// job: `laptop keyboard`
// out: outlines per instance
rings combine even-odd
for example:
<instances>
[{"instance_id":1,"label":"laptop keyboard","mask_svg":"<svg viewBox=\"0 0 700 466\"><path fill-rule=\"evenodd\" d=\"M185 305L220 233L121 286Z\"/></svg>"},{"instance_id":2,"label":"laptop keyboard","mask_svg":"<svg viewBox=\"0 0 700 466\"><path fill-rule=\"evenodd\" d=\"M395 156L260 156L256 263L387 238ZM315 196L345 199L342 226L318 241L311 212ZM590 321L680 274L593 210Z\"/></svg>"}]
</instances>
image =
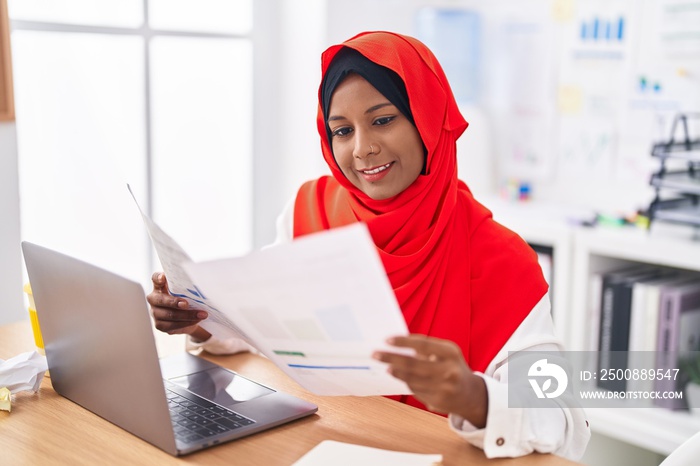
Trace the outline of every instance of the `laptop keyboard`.
<instances>
[{"instance_id":1,"label":"laptop keyboard","mask_svg":"<svg viewBox=\"0 0 700 466\"><path fill-rule=\"evenodd\" d=\"M174 432L177 439L187 443L214 436L256 423L255 421L184 390L175 391L167 386L172 384L166 382L166 393Z\"/></svg>"}]
</instances>

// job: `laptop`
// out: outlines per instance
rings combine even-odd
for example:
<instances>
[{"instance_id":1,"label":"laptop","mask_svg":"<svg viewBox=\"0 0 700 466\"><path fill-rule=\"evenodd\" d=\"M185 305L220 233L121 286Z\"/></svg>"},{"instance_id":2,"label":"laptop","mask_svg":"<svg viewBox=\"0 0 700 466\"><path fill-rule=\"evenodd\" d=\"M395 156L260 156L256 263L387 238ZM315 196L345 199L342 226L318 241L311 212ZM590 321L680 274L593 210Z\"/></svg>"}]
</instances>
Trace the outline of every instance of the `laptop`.
<instances>
[{"instance_id":1,"label":"laptop","mask_svg":"<svg viewBox=\"0 0 700 466\"><path fill-rule=\"evenodd\" d=\"M87 263L35 244L22 242L23 253L39 318L53 388L59 394L170 454L177 456L260 432L315 413L316 405L273 389L220 366L185 352L159 360L149 311L142 285Z\"/></svg>"}]
</instances>

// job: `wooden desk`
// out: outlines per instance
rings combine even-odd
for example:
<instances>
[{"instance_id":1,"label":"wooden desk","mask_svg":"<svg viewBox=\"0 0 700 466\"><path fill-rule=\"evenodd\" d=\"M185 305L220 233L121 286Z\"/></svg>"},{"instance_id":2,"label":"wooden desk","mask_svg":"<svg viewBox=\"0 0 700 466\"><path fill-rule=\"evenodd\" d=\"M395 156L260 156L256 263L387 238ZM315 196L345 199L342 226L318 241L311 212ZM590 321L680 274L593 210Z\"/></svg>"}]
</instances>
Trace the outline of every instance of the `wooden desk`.
<instances>
[{"instance_id":1,"label":"wooden desk","mask_svg":"<svg viewBox=\"0 0 700 466\"><path fill-rule=\"evenodd\" d=\"M45 378L38 393L22 392L13 396L12 412L0 411L0 463L16 466L50 464L144 464L153 465L186 464L290 465L323 440L329 439L386 449L422 453L442 453L445 466L486 464L516 466L566 466L574 463L552 455L531 455L516 459L488 461L480 449L470 446L451 431L443 417L379 397L360 398L350 397L319 397L308 393L264 358L249 354L207 358L244 375L317 404L319 409L317 414L255 435L217 446L180 458L175 458L119 428L55 393L52 388L50 378ZM0 358L5 359L34 349L29 322L21 322L0 327Z\"/></svg>"}]
</instances>

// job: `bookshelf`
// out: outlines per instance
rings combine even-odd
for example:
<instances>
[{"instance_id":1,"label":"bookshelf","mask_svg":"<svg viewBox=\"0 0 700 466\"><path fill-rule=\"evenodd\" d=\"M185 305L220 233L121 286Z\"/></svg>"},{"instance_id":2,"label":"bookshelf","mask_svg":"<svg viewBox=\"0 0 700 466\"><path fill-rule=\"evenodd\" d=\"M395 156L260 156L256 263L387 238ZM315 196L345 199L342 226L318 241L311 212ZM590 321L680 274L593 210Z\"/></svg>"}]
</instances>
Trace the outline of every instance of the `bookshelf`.
<instances>
[{"instance_id":1,"label":"bookshelf","mask_svg":"<svg viewBox=\"0 0 700 466\"><path fill-rule=\"evenodd\" d=\"M693 239L693 231L688 227L658 224L651 232L631 228L609 229L578 229L574 231L571 278L571 313L568 346L572 350L584 350L589 337L585 311L590 307L588 282L592 273L633 264L654 264L680 269L700 271L700 240ZM661 454L668 454L700 429L700 418L687 412L675 412L658 408L628 409L589 409L588 413L595 431L600 433Z\"/></svg>"},{"instance_id":2,"label":"bookshelf","mask_svg":"<svg viewBox=\"0 0 700 466\"><path fill-rule=\"evenodd\" d=\"M554 253L553 314L556 330L565 342L567 350L580 351L589 349L590 276L594 273L635 264L649 264L700 272L700 239L692 227L670 224L656 224L651 231L625 227L615 228L578 226L572 223L572 212L549 205L534 203L525 204L509 203L499 200L488 200L483 202L491 209L496 220L517 232L529 243L552 247ZM685 411L672 411L659 408L620 408L616 409L587 409L593 432L666 456L700 429L700 417Z\"/></svg>"},{"instance_id":3,"label":"bookshelf","mask_svg":"<svg viewBox=\"0 0 700 466\"><path fill-rule=\"evenodd\" d=\"M586 328L585 316L588 303L588 280L592 273L633 264L651 264L700 272L700 240L694 240L690 228L667 225L656 225L652 232L632 228L608 229L603 228L589 229L578 229L574 232L572 260L571 303L571 330ZM585 332L573 331L569 335L569 345L571 350L585 350Z\"/></svg>"}]
</instances>

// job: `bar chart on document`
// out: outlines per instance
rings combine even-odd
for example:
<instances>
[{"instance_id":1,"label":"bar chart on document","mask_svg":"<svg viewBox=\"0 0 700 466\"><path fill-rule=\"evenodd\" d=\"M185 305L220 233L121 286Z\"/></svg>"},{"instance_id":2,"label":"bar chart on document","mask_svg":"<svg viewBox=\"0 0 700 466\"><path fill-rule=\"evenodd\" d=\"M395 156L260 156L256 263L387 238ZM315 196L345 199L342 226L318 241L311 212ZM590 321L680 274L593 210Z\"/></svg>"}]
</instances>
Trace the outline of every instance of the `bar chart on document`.
<instances>
[{"instance_id":1,"label":"bar chart on document","mask_svg":"<svg viewBox=\"0 0 700 466\"><path fill-rule=\"evenodd\" d=\"M217 309L211 303L192 281L182 267L183 263L191 261L190 257L175 240L166 233L148 216L142 210L130 186L126 185L142 217L152 243L167 279L169 293L173 296L185 299L192 309L199 309L207 311L209 317L200 324L203 328L219 338L239 338L251 343L248 336L222 313Z\"/></svg>"}]
</instances>

